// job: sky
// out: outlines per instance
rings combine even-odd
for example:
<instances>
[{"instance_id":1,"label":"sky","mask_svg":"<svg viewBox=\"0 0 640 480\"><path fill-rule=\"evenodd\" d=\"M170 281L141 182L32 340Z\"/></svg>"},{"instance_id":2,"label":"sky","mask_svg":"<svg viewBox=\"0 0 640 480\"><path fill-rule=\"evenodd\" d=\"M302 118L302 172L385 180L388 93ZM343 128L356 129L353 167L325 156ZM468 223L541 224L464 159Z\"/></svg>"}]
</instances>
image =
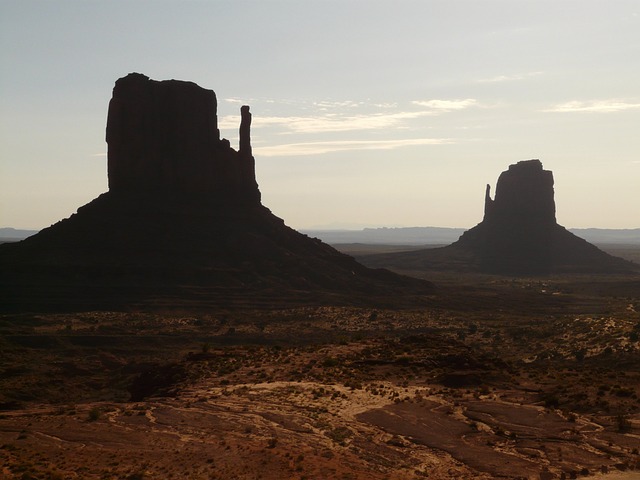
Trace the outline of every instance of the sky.
<instances>
[{"instance_id":1,"label":"sky","mask_svg":"<svg viewBox=\"0 0 640 480\"><path fill-rule=\"evenodd\" d=\"M61 220L107 190L105 129L108 104L115 80L135 71L156 80L175 79L192 81L217 93L220 134L237 148L240 105L251 105L253 150L263 203L293 228L344 228L420 226L472 227L482 220L486 183L494 187L499 174L518 161L537 158L554 174L557 221L567 227L640 228L640 1L615 0L281 0L231 1L164 0L57 1L0 0L0 227L39 229Z\"/></svg>"}]
</instances>

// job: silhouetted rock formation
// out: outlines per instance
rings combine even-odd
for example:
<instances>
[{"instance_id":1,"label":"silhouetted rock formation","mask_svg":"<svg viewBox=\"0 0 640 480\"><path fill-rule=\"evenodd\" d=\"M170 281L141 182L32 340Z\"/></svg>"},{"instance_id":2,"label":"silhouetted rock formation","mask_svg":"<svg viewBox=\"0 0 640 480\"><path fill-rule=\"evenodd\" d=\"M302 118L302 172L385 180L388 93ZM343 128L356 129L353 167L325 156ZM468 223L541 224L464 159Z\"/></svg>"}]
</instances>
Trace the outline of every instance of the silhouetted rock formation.
<instances>
[{"instance_id":1,"label":"silhouetted rock formation","mask_svg":"<svg viewBox=\"0 0 640 480\"><path fill-rule=\"evenodd\" d=\"M194 83L174 80L154 81L141 74L133 73L116 81L109 107L107 127L109 189L113 192L133 192L150 191L185 194L203 193L222 202L259 203L260 195L255 178L254 164L250 144L250 115L248 106L243 105L239 152L234 151L227 140L221 139L217 123L217 100L214 92L200 87Z\"/></svg>"},{"instance_id":2,"label":"silhouetted rock formation","mask_svg":"<svg viewBox=\"0 0 640 480\"><path fill-rule=\"evenodd\" d=\"M239 151L235 151L226 139L221 139L217 124L215 93L188 82L174 80L158 82L140 74L131 74L117 81L109 107L107 130L109 191L81 208L74 215L21 242L0 245L0 304L6 310L129 308L137 305L159 308L205 308L216 305L242 305L263 306L302 303L383 303L388 299L431 291L431 284L396 275L384 270L371 270L329 246L292 230L260 203L250 139L251 116L248 105L241 108Z\"/></svg>"},{"instance_id":3,"label":"silhouetted rock formation","mask_svg":"<svg viewBox=\"0 0 640 480\"><path fill-rule=\"evenodd\" d=\"M636 270L634 264L607 254L588 242L574 235L556 223L553 176L551 171L543 170L540 160L528 160L512 165L500 175L496 188L495 199L491 199L489 184L486 189L484 218L482 222L466 232L452 245L442 248L360 258L366 265L412 269L474 271L489 273L522 274L539 274L559 272L583 272L588 273L623 272Z\"/></svg>"},{"instance_id":4,"label":"silhouetted rock formation","mask_svg":"<svg viewBox=\"0 0 640 480\"><path fill-rule=\"evenodd\" d=\"M487 185L485 200L485 210L483 222L508 224L521 221L523 219L530 223L551 225L556 223L553 185L554 185L553 175L551 171L543 170L540 160L529 160L510 165L508 170L502 173L499 177L496 188L495 200L490 199L490 185Z\"/></svg>"}]
</instances>

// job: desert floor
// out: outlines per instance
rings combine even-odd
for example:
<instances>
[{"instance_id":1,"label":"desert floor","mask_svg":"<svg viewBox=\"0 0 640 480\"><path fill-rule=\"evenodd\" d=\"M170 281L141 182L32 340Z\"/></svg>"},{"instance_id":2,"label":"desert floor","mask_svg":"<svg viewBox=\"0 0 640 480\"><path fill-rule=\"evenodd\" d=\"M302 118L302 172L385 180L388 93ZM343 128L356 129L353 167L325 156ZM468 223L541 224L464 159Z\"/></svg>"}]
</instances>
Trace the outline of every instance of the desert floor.
<instances>
[{"instance_id":1,"label":"desert floor","mask_svg":"<svg viewBox=\"0 0 640 480\"><path fill-rule=\"evenodd\" d=\"M636 277L560 277L521 279L483 276L451 277L434 278L439 290L423 306L403 309L319 306L283 308L265 306L199 311L40 313L9 314L0 316L0 479L392 479L595 478L640 478L640 280Z\"/></svg>"}]
</instances>

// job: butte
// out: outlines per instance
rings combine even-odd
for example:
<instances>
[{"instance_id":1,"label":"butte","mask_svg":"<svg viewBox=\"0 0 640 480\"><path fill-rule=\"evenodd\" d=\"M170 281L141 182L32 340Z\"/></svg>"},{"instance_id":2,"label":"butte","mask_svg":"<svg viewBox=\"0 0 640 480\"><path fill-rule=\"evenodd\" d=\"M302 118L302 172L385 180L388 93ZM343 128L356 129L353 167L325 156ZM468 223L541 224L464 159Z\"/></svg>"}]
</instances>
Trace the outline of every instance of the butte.
<instances>
[{"instance_id":1,"label":"butte","mask_svg":"<svg viewBox=\"0 0 640 480\"><path fill-rule=\"evenodd\" d=\"M309 304L382 304L432 292L431 283L412 279L383 270L371 270L327 245L291 229L261 204L261 195L256 180L250 136L251 116L248 105L241 108L239 150L234 150L218 129L216 93L184 80L155 81L134 72L116 81L109 107L106 134L108 149L108 190L72 215L22 242L0 245L0 304L5 311L25 311L152 308L178 310L242 306L263 307Z\"/></svg>"},{"instance_id":2,"label":"butte","mask_svg":"<svg viewBox=\"0 0 640 480\"><path fill-rule=\"evenodd\" d=\"M446 247L391 254L365 256L358 258L367 265L417 271L423 270L471 272L514 275L535 275L559 273L627 273L639 270L638 266L630 262L607 254L585 240L574 235L556 222L556 210L554 196L554 181L552 171L544 170L540 160L529 160L510 165L508 170L501 173L496 186L495 198L491 200L489 184L486 189L484 215L482 222L464 233L456 242Z\"/></svg>"}]
</instances>

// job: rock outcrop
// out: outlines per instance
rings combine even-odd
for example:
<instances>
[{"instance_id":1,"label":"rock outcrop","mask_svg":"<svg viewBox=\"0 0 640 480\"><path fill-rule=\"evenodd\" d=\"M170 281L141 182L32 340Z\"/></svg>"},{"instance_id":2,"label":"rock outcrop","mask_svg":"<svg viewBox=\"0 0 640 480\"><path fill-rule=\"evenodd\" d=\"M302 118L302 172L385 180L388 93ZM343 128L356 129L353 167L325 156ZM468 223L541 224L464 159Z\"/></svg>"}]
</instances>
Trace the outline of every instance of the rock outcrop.
<instances>
[{"instance_id":1,"label":"rock outcrop","mask_svg":"<svg viewBox=\"0 0 640 480\"><path fill-rule=\"evenodd\" d=\"M154 81L141 74L134 73L117 80L109 106L106 138L108 145L108 176L110 192L161 192L165 194L205 194L211 198L215 197L222 203L260 203L260 194L255 177L254 161L250 144L250 115L248 106L241 107L240 146L238 153L232 149L228 141L220 138L217 119L217 100L214 92L200 87L194 83L176 80Z\"/></svg>"},{"instance_id":2,"label":"rock outcrop","mask_svg":"<svg viewBox=\"0 0 640 480\"><path fill-rule=\"evenodd\" d=\"M552 171L543 170L542 163L538 160L529 160L510 165L508 170L500 175L496 186L495 201L490 198L490 185L487 185L485 200L485 209L483 222L508 225L522 220L541 225L552 225L556 223L554 193L553 187L554 183Z\"/></svg>"},{"instance_id":3,"label":"rock outcrop","mask_svg":"<svg viewBox=\"0 0 640 480\"><path fill-rule=\"evenodd\" d=\"M458 241L447 247L394 254L361 257L361 261L370 266L417 270L449 270L507 274L538 274L575 272L592 273L626 272L636 270L637 266L624 260L611 256L557 224L554 194L554 181L552 172L544 170L540 160L528 160L513 164L499 176L494 199L490 196L490 185L486 186L484 218L482 222L462 235Z\"/></svg>"},{"instance_id":4,"label":"rock outcrop","mask_svg":"<svg viewBox=\"0 0 640 480\"><path fill-rule=\"evenodd\" d=\"M192 83L175 80L156 82L141 74L131 74L117 81L109 107L107 127L109 191L81 208L74 215L19 243L0 245L0 304L4 310L64 310L142 308L192 309L223 305L261 306L299 304L378 304L432 291L432 284L380 270L371 270L329 246L293 230L262 205L256 179L250 137L251 115L248 106L242 106L238 152L219 134L215 94Z\"/></svg>"}]
</instances>

